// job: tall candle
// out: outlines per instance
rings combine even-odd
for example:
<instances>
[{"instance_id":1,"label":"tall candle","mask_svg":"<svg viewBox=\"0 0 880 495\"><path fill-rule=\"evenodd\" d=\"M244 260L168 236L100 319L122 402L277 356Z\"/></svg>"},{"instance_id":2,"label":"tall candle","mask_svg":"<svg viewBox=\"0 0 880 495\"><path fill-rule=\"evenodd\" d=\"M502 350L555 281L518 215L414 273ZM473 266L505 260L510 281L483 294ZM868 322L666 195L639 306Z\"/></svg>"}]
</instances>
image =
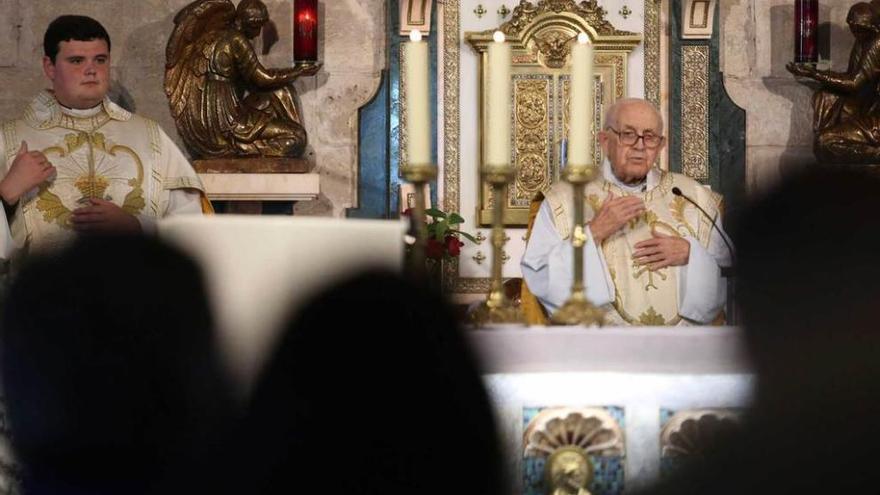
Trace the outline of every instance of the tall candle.
<instances>
[{"instance_id":1,"label":"tall candle","mask_svg":"<svg viewBox=\"0 0 880 495\"><path fill-rule=\"evenodd\" d=\"M426 165L431 163L430 118L429 106L428 47L417 29L410 32L410 41L405 43L406 80L405 87L407 154L408 163L414 165Z\"/></svg>"},{"instance_id":2,"label":"tall candle","mask_svg":"<svg viewBox=\"0 0 880 495\"><path fill-rule=\"evenodd\" d=\"M590 125L592 121L593 111L592 97L593 89L593 57L592 48L585 33L580 33L577 38L577 42L572 46L571 53L570 101L569 124L569 135L567 151L568 164L579 166L592 165L592 155L593 141Z\"/></svg>"},{"instance_id":3,"label":"tall candle","mask_svg":"<svg viewBox=\"0 0 880 495\"><path fill-rule=\"evenodd\" d=\"M510 167L511 117L511 48L502 32L496 31L493 36L494 42L488 45L488 109L486 154L485 165L506 167Z\"/></svg>"}]
</instances>

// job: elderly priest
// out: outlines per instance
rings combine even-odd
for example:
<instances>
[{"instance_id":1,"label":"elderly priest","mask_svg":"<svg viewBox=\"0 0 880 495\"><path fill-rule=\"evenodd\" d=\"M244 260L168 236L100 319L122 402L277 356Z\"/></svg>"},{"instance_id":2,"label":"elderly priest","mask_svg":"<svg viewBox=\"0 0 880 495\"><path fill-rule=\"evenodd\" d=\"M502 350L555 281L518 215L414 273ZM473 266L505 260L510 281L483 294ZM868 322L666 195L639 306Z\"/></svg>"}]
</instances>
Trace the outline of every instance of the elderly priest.
<instances>
[{"instance_id":1,"label":"elderly priest","mask_svg":"<svg viewBox=\"0 0 880 495\"><path fill-rule=\"evenodd\" d=\"M719 321L727 290L719 268L730 264L731 255L722 237L720 215L722 197L684 175L661 170L653 165L665 142L662 116L648 101L631 98L618 100L607 112L604 129L597 135L606 159L602 165L602 176L585 187L586 242L584 256L586 294L592 303L607 308L606 323L614 325L674 325L703 324ZM555 311L569 298L573 281L572 214L572 188L567 182L557 182L546 194L535 219L521 264L524 281L549 314Z\"/></svg>"}]
</instances>

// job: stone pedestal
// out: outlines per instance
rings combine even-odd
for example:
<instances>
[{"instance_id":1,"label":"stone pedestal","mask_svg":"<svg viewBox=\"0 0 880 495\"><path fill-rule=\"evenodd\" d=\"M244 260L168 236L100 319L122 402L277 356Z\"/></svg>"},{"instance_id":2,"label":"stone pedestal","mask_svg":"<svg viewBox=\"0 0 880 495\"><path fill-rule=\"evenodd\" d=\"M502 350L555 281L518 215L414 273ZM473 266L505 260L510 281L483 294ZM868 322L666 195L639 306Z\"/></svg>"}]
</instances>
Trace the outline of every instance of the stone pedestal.
<instances>
[{"instance_id":1,"label":"stone pedestal","mask_svg":"<svg viewBox=\"0 0 880 495\"><path fill-rule=\"evenodd\" d=\"M281 173L288 174L301 174L310 172L310 164L307 159L297 158L256 157L254 158L224 158L200 160L194 160L193 166L197 173L224 174L277 174Z\"/></svg>"},{"instance_id":2,"label":"stone pedestal","mask_svg":"<svg viewBox=\"0 0 880 495\"><path fill-rule=\"evenodd\" d=\"M315 200L320 192L320 174L295 172L299 170L306 172L310 166L306 160L298 159L275 159L257 158L246 159L195 160L194 166L204 184L208 198L212 201L224 201L223 205L216 205L218 213L257 214L292 214L295 201Z\"/></svg>"}]
</instances>

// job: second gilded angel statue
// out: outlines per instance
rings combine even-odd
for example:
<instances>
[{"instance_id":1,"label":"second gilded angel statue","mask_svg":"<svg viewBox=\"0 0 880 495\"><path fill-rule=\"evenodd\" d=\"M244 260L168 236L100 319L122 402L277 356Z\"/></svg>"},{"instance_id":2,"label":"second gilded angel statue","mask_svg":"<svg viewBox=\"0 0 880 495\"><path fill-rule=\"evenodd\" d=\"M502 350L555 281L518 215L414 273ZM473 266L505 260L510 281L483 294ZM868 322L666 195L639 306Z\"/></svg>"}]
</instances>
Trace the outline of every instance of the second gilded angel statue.
<instances>
[{"instance_id":1,"label":"second gilded angel statue","mask_svg":"<svg viewBox=\"0 0 880 495\"><path fill-rule=\"evenodd\" d=\"M196 0L182 9L174 19L175 26L166 50L165 90L177 128L188 150L194 159L245 157L300 157L305 150L307 138L293 82L299 77L314 75L319 69L319 64L298 65L291 68L266 68L260 63L250 40L258 36L269 21L268 9L261 0L242 0L237 7L229 0Z\"/></svg>"}]
</instances>

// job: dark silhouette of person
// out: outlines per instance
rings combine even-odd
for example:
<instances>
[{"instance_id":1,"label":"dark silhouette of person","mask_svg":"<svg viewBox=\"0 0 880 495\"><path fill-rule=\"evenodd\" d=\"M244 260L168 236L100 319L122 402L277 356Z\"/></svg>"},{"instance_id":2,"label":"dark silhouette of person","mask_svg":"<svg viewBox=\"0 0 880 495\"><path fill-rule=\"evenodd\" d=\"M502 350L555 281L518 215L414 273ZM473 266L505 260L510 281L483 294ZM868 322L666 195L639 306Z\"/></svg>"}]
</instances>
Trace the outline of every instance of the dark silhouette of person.
<instances>
[{"instance_id":1,"label":"dark silhouette of person","mask_svg":"<svg viewBox=\"0 0 880 495\"><path fill-rule=\"evenodd\" d=\"M854 168L809 168L786 181L748 208L735 234L739 262L737 288L748 349L757 374L756 396L742 434L731 439L706 460L694 464L649 493L702 494L874 493L880 485L877 446L880 442L880 339L877 322L880 294L880 177Z\"/></svg>"},{"instance_id":2,"label":"dark silhouette of person","mask_svg":"<svg viewBox=\"0 0 880 495\"><path fill-rule=\"evenodd\" d=\"M499 495L505 492L501 453L490 403L475 360L450 309L435 292L392 274L373 272L354 277L314 298L291 321L256 385L242 435L243 445L246 487L237 491L258 494L324 493L393 494L448 494Z\"/></svg>"},{"instance_id":3,"label":"dark silhouette of person","mask_svg":"<svg viewBox=\"0 0 880 495\"><path fill-rule=\"evenodd\" d=\"M215 350L211 318L199 267L178 251L146 237L85 237L54 255L30 259L17 275L8 293L2 317L0 364L14 447L23 468L23 491L29 495L90 494L196 493L211 484L205 481L234 407Z\"/></svg>"}]
</instances>

